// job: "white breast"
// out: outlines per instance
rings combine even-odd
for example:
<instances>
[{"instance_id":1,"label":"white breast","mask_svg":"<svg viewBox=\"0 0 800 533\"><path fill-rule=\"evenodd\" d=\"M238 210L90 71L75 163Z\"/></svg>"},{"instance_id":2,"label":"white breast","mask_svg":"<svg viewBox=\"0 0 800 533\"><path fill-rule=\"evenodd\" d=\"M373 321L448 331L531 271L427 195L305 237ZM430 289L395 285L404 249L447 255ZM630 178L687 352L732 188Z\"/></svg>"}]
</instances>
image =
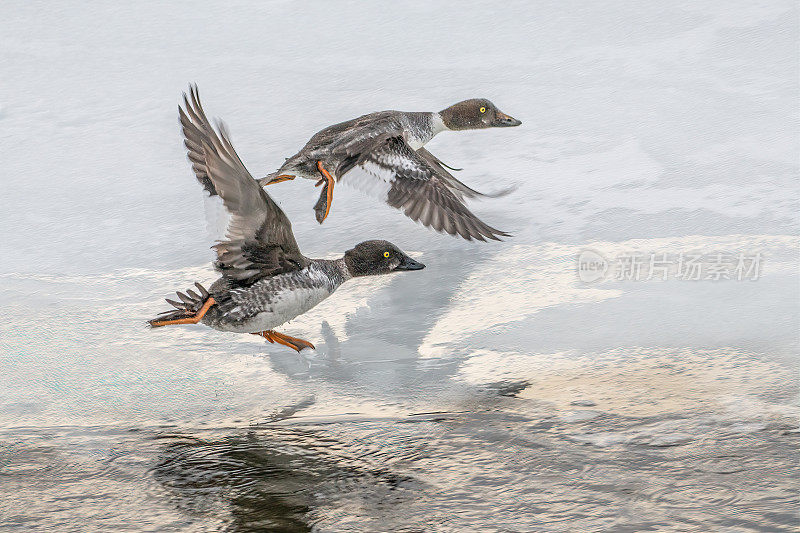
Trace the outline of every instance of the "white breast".
<instances>
[{"instance_id":1,"label":"white breast","mask_svg":"<svg viewBox=\"0 0 800 533\"><path fill-rule=\"evenodd\" d=\"M232 291L231 295L235 302L239 298L243 301L239 306L231 310L230 316L234 317L238 312L248 317L247 307L254 305L252 296L266 289L270 292L269 301L262 306L264 310L249 318L240 322L221 324L216 328L225 331L253 333L272 329L304 313L314 307L333 293L335 289L319 270L310 266L304 273L304 277L308 280L307 286L287 286L272 292L271 287L276 286L276 279L272 278L263 280L246 289Z\"/></svg>"},{"instance_id":2,"label":"white breast","mask_svg":"<svg viewBox=\"0 0 800 533\"><path fill-rule=\"evenodd\" d=\"M260 313L245 323L245 329L249 332L258 332L274 328L289 321L311 309L328 297L331 293L321 287L280 291L274 296L273 311Z\"/></svg>"}]
</instances>

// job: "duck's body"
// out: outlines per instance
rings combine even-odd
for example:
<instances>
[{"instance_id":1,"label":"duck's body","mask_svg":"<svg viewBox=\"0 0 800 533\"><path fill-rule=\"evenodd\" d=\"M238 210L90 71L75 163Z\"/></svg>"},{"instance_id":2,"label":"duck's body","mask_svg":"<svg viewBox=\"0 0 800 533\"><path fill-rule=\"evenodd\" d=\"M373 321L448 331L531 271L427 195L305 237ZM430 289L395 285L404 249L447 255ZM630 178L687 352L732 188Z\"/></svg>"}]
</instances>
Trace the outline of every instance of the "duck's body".
<instances>
[{"instance_id":1,"label":"duck's body","mask_svg":"<svg viewBox=\"0 0 800 533\"><path fill-rule=\"evenodd\" d=\"M317 181L321 178L316 161L322 161L325 168L335 169L334 176L338 179L342 163L352 155L355 147L361 144L371 144L375 139L383 137L400 137L415 151L420 149L436 135L447 129L438 113L389 111L382 111L369 114L328 127L315 134L299 152L286 160L279 170L271 176L284 175L293 175Z\"/></svg>"},{"instance_id":2,"label":"duck's body","mask_svg":"<svg viewBox=\"0 0 800 533\"><path fill-rule=\"evenodd\" d=\"M216 330L243 333L256 333L277 327L303 314L334 293L350 276L343 261L319 260L311 260L307 266L299 270L264 278L250 285L238 286L233 285L225 278L221 278L212 285L209 292L216 302L200 322Z\"/></svg>"},{"instance_id":3,"label":"duck's body","mask_svg":"<svg viewBox=\"0 0 800 533\"><path fill-rule=\"evenodd\" d=\"M219 124L220 136L213 128L203 112L196 89L191 90L191 100L184 94L185 109L179 108L188 154L197 178L211 193L219 195L231 216L225 240L214 246L218 257L213 266L222 274L208 291L197 282L198 293L191 290L186 294L178 293L181 302L166 300L176 308L148 322L154 327L176 324L191 324L200 323L221 331L258 334L270 341L287 345L298 351L313 345L307 341L276 332L274 328L308 311L333 293L342 284L350 278L425 268L387 241L366 241L349 250L339 260L309 259L300 252L287 217L247 171L233 148L223 124Z\"/></svg>"},{"instance_id":4,"label":"duck's body","mask_svg":"<svg viewBox=\"0 0 800 533\"><path fill-rule=\"evenodd\" d=\"M515 126L522 123L501 112L488 100L477 99L461 102L440 112L418 112L384 111L369 114L328 127L315 134L299 152L286 160L277 171L259 180L261 186L279 182L299 176L325 185L315 209L320 224L326 218L331 207L334 184L340 182L348 183L361 189L393 207L400 209L409 217L439 231L460 235L466 239L495 239L506 234L483 223L465 207L463 199L485 196L459 181L446 170L444 164L423 147L441 131Z\"/></svg>"}]
</instances>

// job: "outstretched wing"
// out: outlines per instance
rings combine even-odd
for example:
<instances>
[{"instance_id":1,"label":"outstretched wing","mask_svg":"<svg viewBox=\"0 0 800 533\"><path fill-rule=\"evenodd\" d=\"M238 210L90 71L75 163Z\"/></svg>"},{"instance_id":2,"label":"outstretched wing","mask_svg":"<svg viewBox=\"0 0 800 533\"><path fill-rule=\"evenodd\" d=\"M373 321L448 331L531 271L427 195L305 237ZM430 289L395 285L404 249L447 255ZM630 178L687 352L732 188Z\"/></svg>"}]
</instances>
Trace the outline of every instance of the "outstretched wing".
<instances>
[{"instance_id":1,"label":"outstretched wing","mask_svg":"<svg viewBox=\"0 0 800 533\"><path fill-rule=\"evenodd\" d=\"M458 171L463 170L453 168L447 165L423 147L415 151L432 166L438 175L445 179L449 188L462 200L466 198L472 199L479 198L498 198L506 195L515 190L513 186L491 193L483 193L468 186L453 176L445 167L451 170Z\"/></svg>"},{"instance_id":2,"label":"outstretched wing","mask_svg":"<svg viewBox=\"0 0 800 533\"><path fill-rule=\"evenodd\" d=\"M184 108L179 107L179 114L189 158L197 178L210 193L219 195L231 216L226 233L226 240L214 246L217 253L215 267L228 279L235 282L251 282L258 278L303 268L309 262L301 253L292 232L291 225L285 214L266 192L257 183L242 163L231 143L227 129L222 122L218 122L219 136L211 125L202 108L196 86L190 86L190 95L184 94Z\"/></svg>"},{"instance_id":3,"label":"outstretched wing","mask_svg":"<svg viewBox=\"0 0 800 533\"><path fill-rule=\"evenodd\" d=\"M375 139L369 147L364 146L343 161L337 170L337 175L343 183L348 183L378 197L391 206L400 209L410 218L438 231L461 236L467 240L477 239L483 241L509 235L486 224L476 217L463 203L464 197L471 198L482 194L463 184L446 171L434 156L425 150L414 151L401 136L395 135Z\"/></svg>"}]
</instances>

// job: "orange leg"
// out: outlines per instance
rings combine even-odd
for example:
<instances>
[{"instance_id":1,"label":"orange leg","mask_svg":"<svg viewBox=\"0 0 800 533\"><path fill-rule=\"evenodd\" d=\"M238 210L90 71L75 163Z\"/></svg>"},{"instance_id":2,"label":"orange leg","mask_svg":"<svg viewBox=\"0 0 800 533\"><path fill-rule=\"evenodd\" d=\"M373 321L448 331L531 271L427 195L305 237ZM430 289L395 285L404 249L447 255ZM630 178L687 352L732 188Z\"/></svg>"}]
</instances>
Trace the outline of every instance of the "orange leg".
<instances>
[{"instance_id":1,"label":"orange leg","mask_svg":"<svg viewBox=\"0 0 800 533\"><path fill-rule=\"evenodd\" d=\"M188 324L195 324L200 321L215 302L214 297L209 297L198 312L192 317L185 318L181 319L161 321L152 321L151 324L154 327L158 327L167 325Z\"/></svg>"},{"instance_id":2,"label":"orange leg","mask_svg":"<svg viewBox=\"0 0 800 533\"><path fill-rule=\"evenodd\" d=\"M327 190L326 188L327 196L326 195L327 202L326 211L324 216L320 222L324 221L327 217L331 208L333 195L333 191L335 182L334 178L328 173L322 165L322 161L317 161L317 167L320 172L324 177L324 181L320 180L316 185L317 186L321 185L322 183L327 182Z\"/></svg>"},{"instance_id":3,"label":"orange leg","mask_svg":"<svg viewBox=\"0 0 800 533\"><path fill-rule=\"evenodd\" d=\"M269 185L278 183L286 181L292 180L296 177L293 175L279 175L274 178L265 185Z\"/></svg>"},{"instance_id":4,"label":"orange leg","mask_svg":"<svg viewBox=\"0 0 800 533\"><path fill-rule=\"evenodd\" d=\"M257 332L253 332L250 334L255 335L261 336L263 337L271 343L275 343L271 336L272 331L266 330L268 331Z\"/></svg>"},{"instance_id":5,"label":"orange leg","mask_svg":"<svg viewBox=\"0 0 800 533\"><path fill-rule=\"evenodd\" d=\"M305 348L315 349L315 346L310 342L271 330L252 333L251 334L262 336L271 343L278 343L289 347L298 352Z\"/></svg>"}]
</instances>

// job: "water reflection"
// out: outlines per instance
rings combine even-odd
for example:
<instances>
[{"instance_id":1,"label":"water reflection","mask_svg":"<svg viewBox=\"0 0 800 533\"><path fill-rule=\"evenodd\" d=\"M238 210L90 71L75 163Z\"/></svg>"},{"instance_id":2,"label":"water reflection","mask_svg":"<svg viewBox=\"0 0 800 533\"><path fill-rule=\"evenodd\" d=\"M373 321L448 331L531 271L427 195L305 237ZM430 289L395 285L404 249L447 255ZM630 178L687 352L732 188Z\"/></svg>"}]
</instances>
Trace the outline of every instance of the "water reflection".
<instances>
[{"instance_id":1,"label":"water reflection","mask_svg":"<svg viewBox=\"0 0 800 533\"><path fill-rule=\"evenodd\" d=\"M215 442L177 436L167 445L152 472L155 478L171 491L173 504L188 515L207 514L227 516L230 525L236 530L268 529L291 531L311 531L306 519L313 498L308 492L319 482L319 475L311 466L311 461L301 465L287 454L266 446L252 437L230 438Z\"/></svg>"},{"instance_id":2,"label":"water reflection","mask_svg":"<svg viewBox=\"0 0 800 533\"><path fill-rule=\"evenodd\" d=\"M268 431L251 431L241 435L212 438L200 438L182 435L166 435L159 438L169 443L162 444L157 463L152 470L152 476L171 492L174 505L187 514L214 515L226 522L226 527L233 531L310 531L322 497L328 505L339 498L353 497L356 493L375 506L390 506L393 502L400 503L406 480L387 469L359 458L340 455L347 450L345 444L321 432L310 430L271 427Z\"/></svg>"},{"instance_id":3,"label":"water reflection","mask_svg":"<svg viewBox=\"0 0 800 533\"><path fill-rule=\"evenodd\" d=\"M668 520L688 527L701 523L712 530L759 525L758 531L778 527L789 518L773 511L797 505L794 425L774 421L743 428L713 417L660 420L603 414L586 420L564 420L513 396L498 396L484 404L484 410L423 414L393 420L325 421L306 422L301 418L223 436L200 434L168 434L158 438L158 458L150 473L170 492L170 501L187 516L196 516L201 523L211 516L222 521L229 531L277 530L374 531L455 531L498 529L565 531L607 529L649 530ZM655 438L681 427L690 438L668 442ZM769 465L761 459L768 449L772 457Z\"/></svg>"}]
</instances>

